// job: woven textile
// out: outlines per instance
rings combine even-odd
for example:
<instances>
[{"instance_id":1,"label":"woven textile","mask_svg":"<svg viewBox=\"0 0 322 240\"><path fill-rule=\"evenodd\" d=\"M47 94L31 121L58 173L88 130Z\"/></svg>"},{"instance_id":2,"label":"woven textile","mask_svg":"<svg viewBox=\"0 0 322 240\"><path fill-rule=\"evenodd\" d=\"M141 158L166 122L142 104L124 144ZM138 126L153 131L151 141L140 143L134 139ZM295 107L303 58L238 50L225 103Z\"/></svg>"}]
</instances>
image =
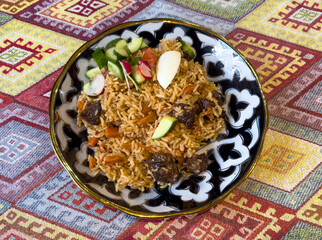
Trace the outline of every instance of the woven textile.
<instances>
[{"instance_id":1,"label":"woven textile","mask_svg":"<svg viewBox=\"0 0 322 240\"><path fill-rule=\"evenodd\" d=\"M313 239L322 239L322 133L322 2L310 0L224 0L72 0L1 0L0 5L0 239L150 239ZM141 20L151 18L175 18L203 26L222 35L249 60L258 73L268 105L270 122L258 163L249 177L225 199L217 205L206 211L198 214L153 220L135 218L94 200L78 188L55 155L50 141L48 107L52 87L70 56L83 44L108 29L124 22Z\"/></svg>"}]
</instances>

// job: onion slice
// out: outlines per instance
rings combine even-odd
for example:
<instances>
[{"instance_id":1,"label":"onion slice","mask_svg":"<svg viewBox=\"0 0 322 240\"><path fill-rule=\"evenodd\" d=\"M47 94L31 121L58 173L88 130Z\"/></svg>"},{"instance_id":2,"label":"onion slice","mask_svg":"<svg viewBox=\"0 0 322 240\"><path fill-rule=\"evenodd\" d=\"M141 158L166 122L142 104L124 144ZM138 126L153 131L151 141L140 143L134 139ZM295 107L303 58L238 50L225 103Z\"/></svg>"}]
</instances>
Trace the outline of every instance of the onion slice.
<instances>
[{"instance_id":1,"label":"onion slice","mask_svg":"<svg viewBox=\"0 0 322 240\"><path fill-rule=\"evenodd\" d=\"M105 78L103 74L97 74L97 75L93 77L93 79L86 84L84 86L84 92L89 96L96 96L100 95L104 92L104 88Z\"/></svg>"},{"instance_id":2,"label":"onion slice","mask_svg":"<svg viewBox=\"0 0 322 240\"><path fill-rule=\"evenodd\" d=\"M152 69L148 62L143 60L140 60L139 63L139 68L142 75L145 79L150 80L152 79Z\"/></svg>"}]
</instances>

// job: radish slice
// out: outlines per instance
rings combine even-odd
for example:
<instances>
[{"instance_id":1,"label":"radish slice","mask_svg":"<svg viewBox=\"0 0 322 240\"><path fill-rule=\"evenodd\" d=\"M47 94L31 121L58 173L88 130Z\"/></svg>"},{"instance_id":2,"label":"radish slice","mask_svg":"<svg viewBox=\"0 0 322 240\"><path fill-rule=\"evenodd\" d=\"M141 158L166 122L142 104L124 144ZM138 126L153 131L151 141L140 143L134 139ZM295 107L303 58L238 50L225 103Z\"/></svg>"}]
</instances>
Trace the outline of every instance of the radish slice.
<instances>
[{"instance_id":1,"label":"radish slice","mask_svg":"<svg viewBox=\"0 0 322 240\"><path fill-rule=\"evenodd\" d=\"M127 74L130 74L132 70L130 65L127 61L123 60L122 59L122 64Z\"/></svg>"},{"instance_id":2,"label":"radish slice","mask_svg":"<svg viewBox=\"0 0 322 240\"><path fill-rule=\"evenodd\" d=\"M84 85L84 91L87 95L92 96L96 96L100 95L104 92L104 88L105 78L102 74L97 74L91 81Z\"/></svg>"},{"instance_id":3,"label":"radish slice","mask_svg":"<svg viewBox=\"0 0 322 240\"><path fill-rule=\"evenodd\" d=\"M161 55L158 61L156 70L157 74L157 79L160 85L165 89L169 86L171 82L174 78L178 71L180 65L181 59L181 53L177 51L167 51Z\"/></svg>"},{"instance_id":4,"label":"radish slice","mask_svg":"<svg viewBox=\"0 0 322 240\"><path fill-rule=\"evenodd\" d=\"M148 62L141 60L139 62L140 65L139 66L140 71L142 75L145 79L150 80L152 79L152 69Z\"/></svg>"}]
</instances>

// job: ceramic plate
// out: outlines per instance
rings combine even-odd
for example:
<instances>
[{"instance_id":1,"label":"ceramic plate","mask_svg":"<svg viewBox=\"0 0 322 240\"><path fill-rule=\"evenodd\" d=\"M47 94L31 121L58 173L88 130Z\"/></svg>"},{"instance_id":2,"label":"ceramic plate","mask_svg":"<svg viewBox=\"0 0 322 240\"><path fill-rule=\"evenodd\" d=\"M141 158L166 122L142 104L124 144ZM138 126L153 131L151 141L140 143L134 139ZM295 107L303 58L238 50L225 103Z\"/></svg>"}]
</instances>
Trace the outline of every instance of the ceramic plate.
<instances>
[{"instance_id":1,"label":"ceramic plate","mask_svg":"<svg viewBox=\"0 0 322 240\"><path fill-rule=\"evenodd\" d=\"M195 213L205 210L213 206L225 197L240 183L247 178L255 165L261 149L268 122L267 108L257 74L247 60L222 37L211 31L199 26L171 19L155 19L138 22L131 22L123 24L108 30L99 36L83 45L69 60L53 88L50 99L50 133L53 147L60 161L80 188L98 201L135 216L153 218ZM122 37L126 39L141 36L152 47L156 47L162 38L171 39L179 37L188 42L196 49L197 55L195 60L204 65L210 81L216 83L221 89L225 97L224 105L227 130L220 135L217 140L204 146L199 151L207 154L211 163L206 171L186 179L182 179L170 187L163 189L155 188L143 193L128 188L116 193L113 181L112 183L103 175L94 176L89 169L87 158L90 151L87 142L87 134L85 128L76 126L77 109L76 105L78 96L83 86L89 80L84 76L88 66L93 64L91 57L92 52L99 47L105 47L107 43L116 38Z\"/></svg>"}]
</instances>

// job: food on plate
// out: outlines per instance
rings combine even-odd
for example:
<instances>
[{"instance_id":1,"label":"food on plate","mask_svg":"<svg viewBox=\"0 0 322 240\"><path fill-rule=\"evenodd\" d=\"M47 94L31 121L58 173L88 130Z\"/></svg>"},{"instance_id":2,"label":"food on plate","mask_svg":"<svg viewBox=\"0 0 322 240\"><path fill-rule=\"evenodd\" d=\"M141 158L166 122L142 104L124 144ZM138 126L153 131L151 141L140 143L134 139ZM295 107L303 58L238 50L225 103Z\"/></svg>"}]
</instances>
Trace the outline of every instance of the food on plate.
<instances>
[{"instance_id":1,"label":"food on plate","mask_svg":"<svg viewBox=\"0 0 322 240\"><path fill-rule=\"evenodd\" d=\"M109 42L106 47L94 50L93 57L97 65L87 71L86 75L89 79L79 97L77 105L78 111L77 121L79 125L84 125L87 129L89 146L93 148L93 154L88 157L89 167L91 171L97 174L101 172L105 173L109 180L116 182L116 189L127 187L143 191L150 188L154 188L156 184L165 187L178 181L180 177L184 177L205 171L210 163L206 154L198 154L197 150L209 140L214 140L225 126L223 117L222 96L218 87L208 80L204 67L192 59L197 55L192 47L181 39L166 40L162 38L158 48L151 48L140 38L132 38L129 42L121 38Z\"/></svg>"}]
</instances>

